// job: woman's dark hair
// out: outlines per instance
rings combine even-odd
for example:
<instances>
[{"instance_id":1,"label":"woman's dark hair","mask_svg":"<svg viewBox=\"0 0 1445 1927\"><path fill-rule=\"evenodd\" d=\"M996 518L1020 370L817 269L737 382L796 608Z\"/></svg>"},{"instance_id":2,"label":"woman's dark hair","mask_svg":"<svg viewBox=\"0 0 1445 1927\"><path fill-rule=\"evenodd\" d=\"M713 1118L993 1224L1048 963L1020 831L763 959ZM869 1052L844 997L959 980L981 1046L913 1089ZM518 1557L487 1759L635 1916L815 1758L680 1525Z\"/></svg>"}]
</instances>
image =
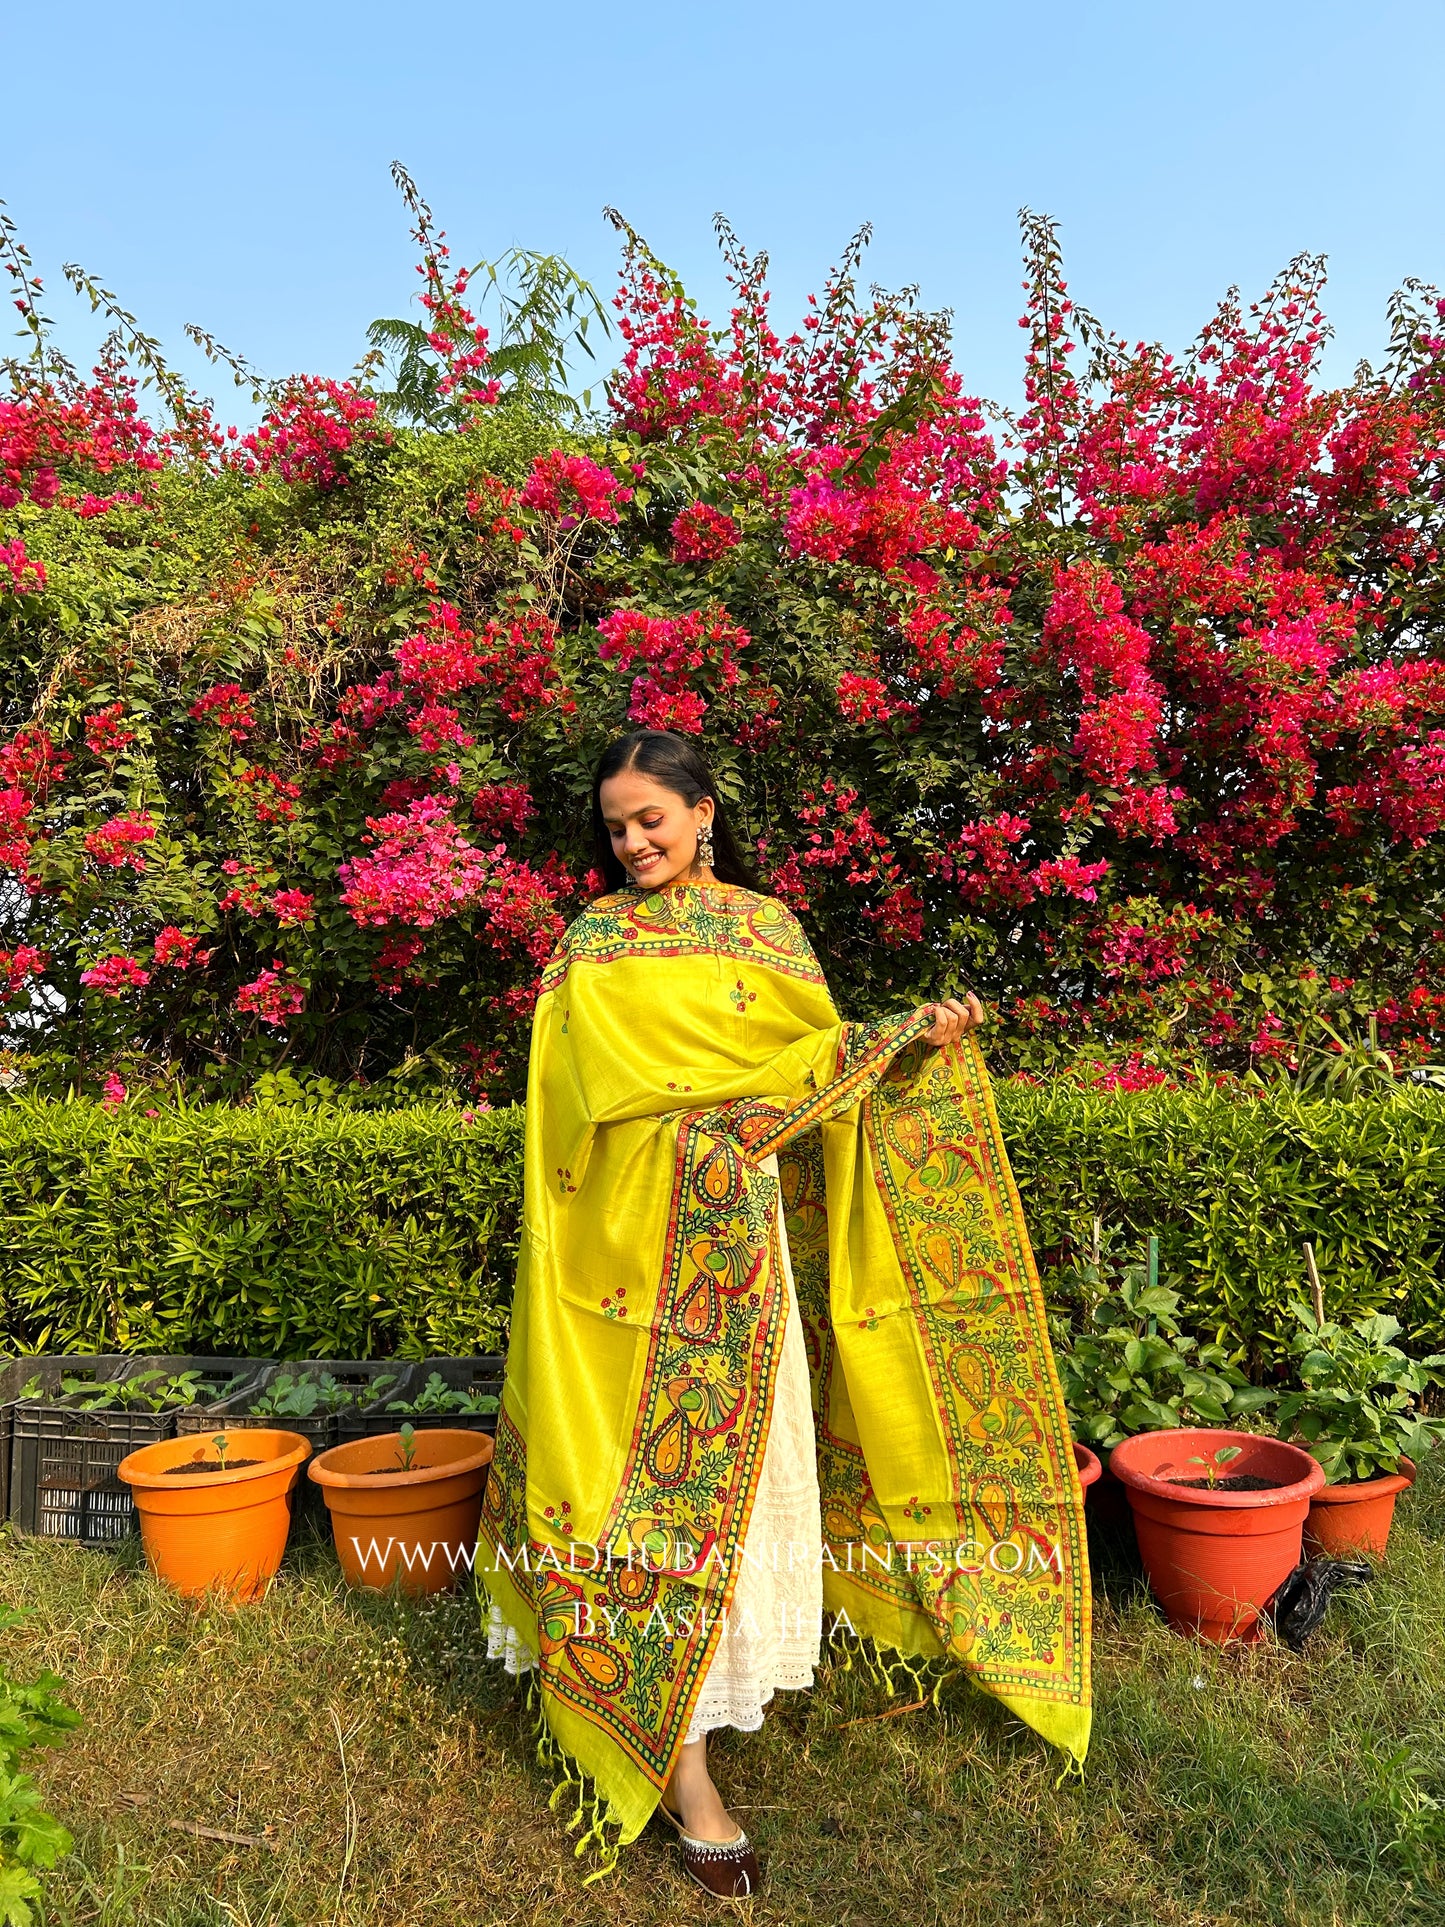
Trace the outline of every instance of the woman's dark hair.
<instances>
[{"instance_id":1,"label":"woman's dark hair","mask_svg":"<svg viewBox=\"0 0 1445 1927\"><path fill-rule=\"evenodd\" d=\"M761 892L762 885L744 856L730 824L710 768L697 746L683 735L671 731L644 729L631 732L609 743L595 770L592 791L592 821L598 866L610 890L626 886L632 879L613 851L600 806L600 788L606 780L625 771L635 771L678 795L691 807L707 796L715 804L712 824L713 874L721 881Z\"/></svg>"}]
</instances>

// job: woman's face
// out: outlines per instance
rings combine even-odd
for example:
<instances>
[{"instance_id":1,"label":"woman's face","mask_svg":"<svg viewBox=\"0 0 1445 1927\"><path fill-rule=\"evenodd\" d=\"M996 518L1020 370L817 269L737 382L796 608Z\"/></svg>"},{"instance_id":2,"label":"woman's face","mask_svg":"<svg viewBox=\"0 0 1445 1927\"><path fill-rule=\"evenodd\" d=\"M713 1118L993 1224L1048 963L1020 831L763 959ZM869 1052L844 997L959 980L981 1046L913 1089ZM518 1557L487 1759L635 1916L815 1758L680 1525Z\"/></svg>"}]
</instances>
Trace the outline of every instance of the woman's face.
<instances>
[{"instance_id":1,"label":"woman's face","mask_svg":"<svg viewBox=\"0 0 1445 1927\"><path fill-rule=\"evenodd\" d=\"M637 884L653 889L684 875L707 882L712 876L711 869L695 865L698 834L703 825L711 822L715 806L709 796L690 806L682 796L635 770L624 770L602 782L598 800L614 854Z\"/></svg>"}]
</instances>

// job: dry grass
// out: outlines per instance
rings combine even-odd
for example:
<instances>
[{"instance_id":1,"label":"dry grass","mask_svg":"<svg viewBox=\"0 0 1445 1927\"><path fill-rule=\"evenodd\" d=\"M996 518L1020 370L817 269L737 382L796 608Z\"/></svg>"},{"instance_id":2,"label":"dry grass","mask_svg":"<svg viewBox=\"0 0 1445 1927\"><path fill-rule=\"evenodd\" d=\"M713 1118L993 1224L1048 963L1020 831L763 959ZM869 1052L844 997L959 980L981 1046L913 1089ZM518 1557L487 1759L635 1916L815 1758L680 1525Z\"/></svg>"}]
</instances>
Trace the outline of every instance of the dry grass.
<instances>
[{"instance_id":1,"label":"dry grass","mask_svg":"<svg viewBox=\"0 0 1445 1927\"><path fill-rule=\"evenodd\" d=\"M720 1780L772 1863L769 1887L749 1908L754 1922L835 1927L1029 1927L1374 1927L1439 1921L1445 1854L1445 1466L1434 1465L1403 1512L1389 1563L1366 1596L1344 1596L1302 1657L1270 1645L1230 1654L1171 1637L1120 1564L1106 1574L1097 1632L1098 1722L1086 1785L1060 1784L1042 1746L979 1694L950 1686L939 1709L847 1727L886 1705L862 1671L830 1670L810 1695L786 1696L759 1736L728 1735L716 1749ZM268 1600L246 1611L198 1610L168 1595L145 1573L135 1544L111 1554L0 1536L0 1599L33 1612L10 1636L6 1660L20 1676L47 1664L64 1676L86 1725L38 1769L53 1808L76 1835L76 1851L50 1879L49 1923L145 1923L160 1927L472 1927L484 1922L664 1927L726 1911L686 1885L669 1842L650 1830L607 1881L585 1889L506 1678L481 1659L474 1608L464 1596L420 1607L344 1591L325 1547L296 1546ZM175 1820L245 1837L248 1845L182 1831Z\"/></svg>"}]
</instances>

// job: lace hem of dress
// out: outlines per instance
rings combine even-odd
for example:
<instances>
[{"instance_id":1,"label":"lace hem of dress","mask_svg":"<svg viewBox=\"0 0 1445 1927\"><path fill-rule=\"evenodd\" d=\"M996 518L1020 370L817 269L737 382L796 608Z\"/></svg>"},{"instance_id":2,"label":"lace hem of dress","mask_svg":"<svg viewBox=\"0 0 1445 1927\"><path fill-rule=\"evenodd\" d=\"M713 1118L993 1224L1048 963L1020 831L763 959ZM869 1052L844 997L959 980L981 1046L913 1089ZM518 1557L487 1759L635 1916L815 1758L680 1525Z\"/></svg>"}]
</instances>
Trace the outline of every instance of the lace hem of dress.
<instances>
[{"instance_id":1,"label":"lace hem of dress","mask_svg":"<svg viewBox=\"0 0 1445 1927\"><path fill-rule=\"evenodd\" d=\"M724 1666L723 1692L717 1692L716 1666L710 1668L689 1723L685 1744L725 1726L748 1732L761 1730L765 1711L777 1690L808 1690L815 1684L815 1661L782 1659L774 1655L770 1661L744 1663L746 1678L728 1674ZM518 1677L536 1667L537 1660L494 1603L489 1612L486 1655L489 1660L501 1660L507 1674Z\"/></svg>"}]
</instances>

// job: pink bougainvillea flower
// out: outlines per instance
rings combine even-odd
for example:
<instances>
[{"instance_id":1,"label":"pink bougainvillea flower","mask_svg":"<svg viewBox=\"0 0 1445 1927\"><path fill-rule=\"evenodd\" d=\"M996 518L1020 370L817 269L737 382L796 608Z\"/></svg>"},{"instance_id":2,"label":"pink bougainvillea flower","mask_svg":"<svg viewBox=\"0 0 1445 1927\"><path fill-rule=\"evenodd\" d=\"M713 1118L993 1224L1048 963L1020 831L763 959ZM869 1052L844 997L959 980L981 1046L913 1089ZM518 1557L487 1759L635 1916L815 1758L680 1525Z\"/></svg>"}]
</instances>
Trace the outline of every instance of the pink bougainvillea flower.
<instances>
[{"instance_id":1,"label":"pink bougainvillea flower","mask_svg":"<svg viewBox=\"0 0 1445 1927\"><path fill-rule=\"evenodd\" d=\"M211 952L199 949L201 936L184 933L178 926L167 925L158 932L153 944L153 962L160 967L186 968L193 964L204 965L209 959Z\"/></svg>"},{"instance_id":2,"label":"pink bougainvillea flower","mask_svg":"<svg viewBox=\"0 0 1445 1927\"><path fill-rule=\"evenodd\" d=\"M585 457L556 449L534 459L531 473L521 493L521 505L559 519L562 529L574 527L586 519L616 525L619 507L631 499L633 491L621 483L611 470Z\"/></svg>"},{"instance_id":3,"label":"pink bougainvillea flower","mask_svg":"<svg viewBox=\"0 0 1445 1927\"><path fill-rule=\"evenodd\" d=\"M315 895L293 888L275 892L270 900L270 908L282 927L308 925L314 920Z\"/></svg>"},{"instance_id":4,"label":"pink bougainvillea flower","mask_svg":"<svg viewBox=\"0 0 1445 1927\"><path fill-rule=\"evenodd\" d=\"M108 759L136 740L134 732L123 726L124 703L117 701L87 715L83 725L87 747L96 756Z\"/></svg>"},{"instance_id":5,"label":"pink bougainvillea flower","mask_svg":"<svg viewBox=\"0 0 1445 1927\"><path fill-rule=\"evenodd\" d=\"M339 866L343 900L358 925L380 927L390 923L424 929L476 903L491 870L490 856L466 841L443 800L429 795L409 804L406 811L368 819L365 840L371 851Z\"/></svg>"},{"instance_id":6,"label":"pink bougainvillea flower","mask_svg":"<svg viewBox=\"0 0 1445 1927\"><path fill-rule=\"evenodd\" d=\"M84 846L98 866L113 868L127 867L141 873L146 867L145 845L155 838L157 831L148 811L114 817L85 835Z\"/></svg>"},{"instance_id":7,"label":"pink bougainvillea flower","mask_svg":"<svg viewBox=\"0 0 1445 1927\"><path fill-rule=\"evenodd\" d=\"M234 1006L238 1012L254 1014L264 1023L274 1026L283 1025L305 1008L305 992L303 986L286 972L281 960L273 960L273 966L260 972L256 978L242 985L237 992Z\"/></svg>"},{"instance_id":8,"label":"pink bougainvillea flower","mask_svg":"<svg viewBox=\"0 0 1445 1927\"><path fill-rule=\"evenodd\" d=\"M243 741L258 727L251 696L234 682L215 684L203 692L192 704L189 713L194 719L210 723L226 731L236 743Z\"/></svg>"},{"instance_id":9,"label":"pink bougainvillea flower","mask_svg":"<svg viewBox=\"0 0 1445 1927\"><path fill-rule=\"evenodd\" d=\"M80 981L82 985L96 990L105 997L119 997L126 989L143 989L150 980L150 973L136 958L123 954L116 954L103 959L81 972Z\"/></svg>"},{"instance_id":10,"label":"pink bougainvillea flower","mask_svg":"<svg viewBox=\"0 0 1445 1927\"><path fill-rule=\"evenodd\" d=\"M732 516L704 502L694 502L675 516L671 529L673 560L681 564L707 564L719 559L739 542L740 532Z\"/></svg>"}]
</instances>

